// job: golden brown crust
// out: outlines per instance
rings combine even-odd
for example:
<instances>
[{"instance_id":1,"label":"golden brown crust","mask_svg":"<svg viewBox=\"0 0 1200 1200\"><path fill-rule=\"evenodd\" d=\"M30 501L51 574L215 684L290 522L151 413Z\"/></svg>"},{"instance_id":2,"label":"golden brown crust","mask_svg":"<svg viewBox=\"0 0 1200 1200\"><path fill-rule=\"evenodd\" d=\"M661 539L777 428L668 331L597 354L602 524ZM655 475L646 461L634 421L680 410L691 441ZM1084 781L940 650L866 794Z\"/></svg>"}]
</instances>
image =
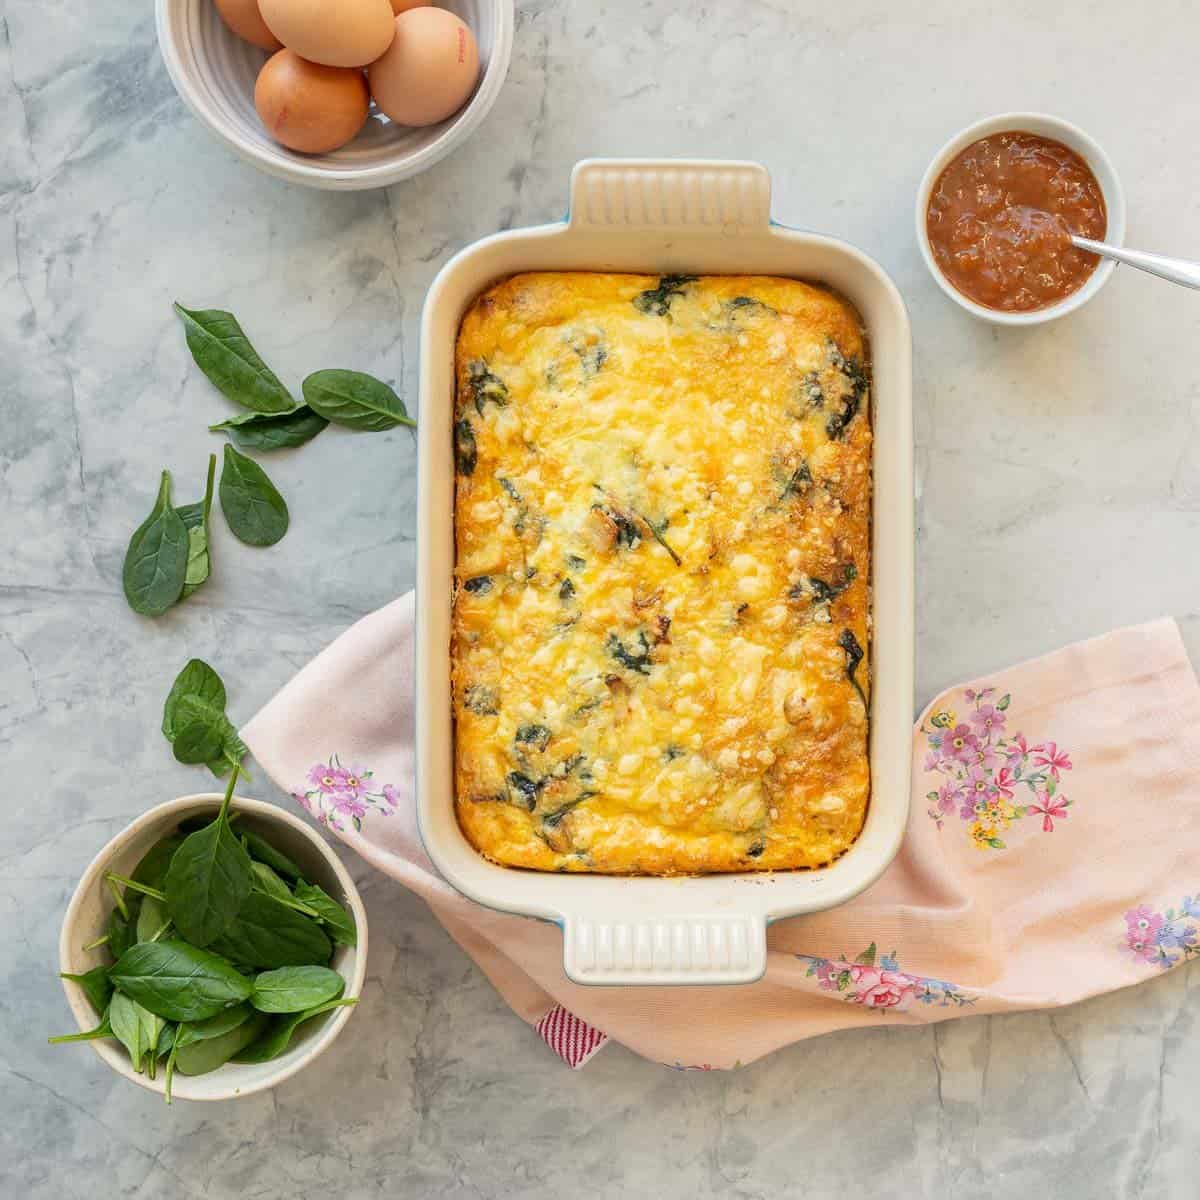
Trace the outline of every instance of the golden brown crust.
<instances>
[{"instance_id":1,"label":"golden brown crust","mask_svg":"<svg viewBox=\"0 0 1200 1200\"><path fill-rule=\"evenodd\" d=\"M471 843L496 862L541 870L673 874L821 866L842 854L862 830L870 789L867 743L871 481L868 352L859 316L845 300L825 288L773 277L672 277L545 272L508 278L479 297L462 321L456 352L456 572L452 650L457 818Z\"/></svg>"}]
</instances>

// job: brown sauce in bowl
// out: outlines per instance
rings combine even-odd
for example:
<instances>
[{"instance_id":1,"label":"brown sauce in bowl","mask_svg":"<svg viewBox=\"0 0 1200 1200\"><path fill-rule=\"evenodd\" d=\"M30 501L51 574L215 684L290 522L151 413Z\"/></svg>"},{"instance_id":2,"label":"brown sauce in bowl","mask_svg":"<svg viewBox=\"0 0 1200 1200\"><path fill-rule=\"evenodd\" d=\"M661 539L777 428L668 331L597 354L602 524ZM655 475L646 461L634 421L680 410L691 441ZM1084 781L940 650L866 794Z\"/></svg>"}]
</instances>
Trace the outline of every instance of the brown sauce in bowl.
<instances>
[{"instance_id":1,"label":"brown sauce in bowl","mask_svg":"<svg viewBox=\"0 0 1200 1200\"><path fill-rule=\"evenodd\" d=\"M967 146L943 170L930 194L925 226L935 262L952 285L971 300L991 309L1015 312L1034 311L1056 303L1080 288L1096 267L1099 258L1070 244L1071 233L1102 241L1108 225L1102 188L1083 159L1062 143L1025 132L1013 131L989 135Z\"/></svg>"}]
</instances>

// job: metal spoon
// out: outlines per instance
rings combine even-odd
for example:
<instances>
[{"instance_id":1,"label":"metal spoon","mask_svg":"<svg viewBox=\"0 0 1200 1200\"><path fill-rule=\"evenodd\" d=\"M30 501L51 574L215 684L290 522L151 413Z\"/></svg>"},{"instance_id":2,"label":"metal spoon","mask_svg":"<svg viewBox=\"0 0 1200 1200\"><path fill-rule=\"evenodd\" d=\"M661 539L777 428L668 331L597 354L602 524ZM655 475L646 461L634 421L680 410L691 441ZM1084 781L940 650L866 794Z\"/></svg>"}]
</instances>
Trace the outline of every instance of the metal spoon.
<instances>
[{"instance_id":1,"label":"metal spoon","mask_svg":"<svg viewBox=\"0 0 1200 1200\"><path fill-rule=\"evenodd\" d=\"M1072 234L1071 241L1076 247L1142 270L1172 282L1200 290L1200 263L1151 253L1125 249Z\"/></svg>"}]
</instances>

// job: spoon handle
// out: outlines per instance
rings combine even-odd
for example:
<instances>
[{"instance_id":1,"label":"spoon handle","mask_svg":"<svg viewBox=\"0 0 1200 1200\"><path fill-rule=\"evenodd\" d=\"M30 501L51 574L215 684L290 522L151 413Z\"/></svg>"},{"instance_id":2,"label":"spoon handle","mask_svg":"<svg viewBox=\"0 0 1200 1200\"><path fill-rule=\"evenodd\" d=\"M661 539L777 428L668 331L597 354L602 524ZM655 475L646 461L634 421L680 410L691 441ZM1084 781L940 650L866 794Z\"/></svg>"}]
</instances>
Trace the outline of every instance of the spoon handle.
<instances>
[{"instance_id":1,"label":"spoon handle","mask_svg":"<svg viewBox=\"0 0 1200 1200\"><path fill-rule=\"evenodd\" d=\"M1151 253L1126 249L1078 236L1072 236L1072 243L1080 248L1145 271L1175 283L1192 288L1200 289L1200 263Z\"/></svg>"}]
</instances>

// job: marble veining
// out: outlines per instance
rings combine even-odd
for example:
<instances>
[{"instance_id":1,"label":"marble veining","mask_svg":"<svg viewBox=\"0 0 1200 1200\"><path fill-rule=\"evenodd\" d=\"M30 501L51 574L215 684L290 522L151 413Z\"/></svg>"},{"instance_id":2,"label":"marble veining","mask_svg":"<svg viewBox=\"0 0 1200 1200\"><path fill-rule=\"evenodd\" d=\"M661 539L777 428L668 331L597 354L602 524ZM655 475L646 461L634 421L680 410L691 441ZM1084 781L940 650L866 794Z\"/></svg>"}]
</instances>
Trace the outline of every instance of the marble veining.
<instances>
[{"instance_id":1,"label":"marble veining","mask_svg":"<svg viewBox=\"0 0 1200 1200\"><path fill-rule=\"evenodd\" d=\"M426 174L389 190L340 196L288 187L235 160L183 110L158 59L149 4L79 5L10 0L0 5L0 749L9 815L0 849L1 1028L0 1194L36 1197L530 1197L737 1197L1188 1198L1200 1139L1200 974L1185 969L1063 1011L844 1033L801 1044L733 1074L677 1073L611 1046L575 1075L549 1055L414 897L353 860L371 919L370 975L361 1009L333 1054L270 1094L223 1106L163 1105L109 1073L87 1049L45 1046L70 1020L54 972L59 919L78 874L104 840L150 803L205 786L197 772L173 763L157 731L162 695L188 655L210 659L229 681L231 713L243 720L338 630L413 582L414 441L405 430L368 438L334 430L270 466L292 509L293 531L270 552L242 547L217 525L213 582L156 624L132 616L122 600L118 573L128 534L147 510L161 466L174 470L180 497L198 496L224 403L190 364L169 302L234 308L265 356L292 385L320 366L359 366L415 392L418 321L424 289L449 254L486 232L559 216L571 163L588 154L748 156L769 165L778 219L844 236L878 257L902 288L914 322L919 493L918 706L946 684L1115 626L1172 612L1200 652L1200 384L1192 367L1200 314L1195 296L1123 271L1078 315L1047 329L996 332L950 306L925 273L912 236L911 196L931 154L959 126L996 110L1046 108L1084 125L1109 151L1127 184L1130 243L1186 255L1200 212L1194 105L1186 101L1200 12L1182 0L1161 0L1153 20L1115 0L1070 5L849 1L828 9L770 0L676 6L663 0L521 0L510 80L485 126L464 149ZM254 793L287 802L257 778Z\"/></svg>"}]
</instances>

